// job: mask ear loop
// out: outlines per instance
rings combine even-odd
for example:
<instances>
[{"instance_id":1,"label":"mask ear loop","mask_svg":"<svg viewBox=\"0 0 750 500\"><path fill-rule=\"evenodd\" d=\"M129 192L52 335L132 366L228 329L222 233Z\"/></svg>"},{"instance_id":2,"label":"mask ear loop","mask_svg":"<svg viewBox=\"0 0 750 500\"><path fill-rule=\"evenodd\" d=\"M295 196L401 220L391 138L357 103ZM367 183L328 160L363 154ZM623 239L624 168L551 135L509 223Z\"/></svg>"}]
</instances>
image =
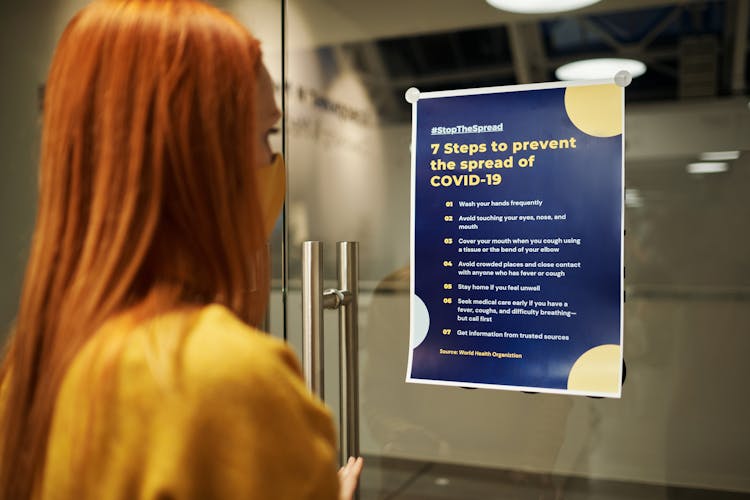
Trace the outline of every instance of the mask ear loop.
<instances>
[{"instance_id":1,"label":"mask ear loop","mask_svg":"<svg viewBox=\"0 0 750 500\"><path fill-rule=\"evenodd\" d=\"M279 153L275 153L270 163L255 169L255 178L256 198L259 202L265 239L270 240L275 224L279 217L282 211L286 193L286 168L284 163L283 156Z\"/></svg>"},{"instance_id":2,"label":"mask ear loop","mask_svg":"<svg viewBox=\"0 0 750 500\"><path fill-rule=\"evenodd\" d=\"M270 299L271 266L270 251L270 243L264 243L250 252L247 273L246 287L240 295L242 303L238 304L243 312L244 319L248 324L262 329L267 326L268 310Z\"/></svg>"}]
</instances>

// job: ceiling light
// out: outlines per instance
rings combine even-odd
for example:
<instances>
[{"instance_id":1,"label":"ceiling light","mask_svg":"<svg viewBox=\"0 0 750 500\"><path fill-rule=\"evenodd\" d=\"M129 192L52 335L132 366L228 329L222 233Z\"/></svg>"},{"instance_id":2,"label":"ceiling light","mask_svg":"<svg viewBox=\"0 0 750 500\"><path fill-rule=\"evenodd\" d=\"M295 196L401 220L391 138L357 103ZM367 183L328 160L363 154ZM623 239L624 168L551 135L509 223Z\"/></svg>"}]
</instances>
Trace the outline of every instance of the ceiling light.
<instances>
[{"instance_id":1,"label":"ceiling light","mask_svg":"<svg viewBox=\"0 0 750 500\"><path fill-rule=\"evenodd\" d=\"M691 174L700 174L717 173L726 172L729 167L728 163L724 162L695 162L687 165L687 171Z\"/></svg>"},{"instance_id":2,"label":"ceiling light","mask_svg":"<svg viewBox=\"0 0 750 500\"><path fill-rule=\"evenodd\" d=\"M487 3L498 9L514 13L529 14L554 13L579 9L599 2L601 0L487 0Z\"/></svg>"},{"instance_id":3,"label":"ceiling light","mask_svg":"<svg viewBox=\"0 0 750 500\"><path fill-rule=\"evenodd\" d=\"M740 155L740 151L719 151L715 152L705 152L700 155L700 160L705 161L723 161L734 160L738 159Z\"/></svg>"},{"instance_id":4,"label":"ceiling light","mask_svg":"<svg viewBox=\"0 0 750 500\"><path fill-rule=\"evenodd\" d=\"M628 72L634 78L644 74L646 70L646 66L643 62L631 59L613 58L602 58L598 59L593 59L577 61L563 65L555 71L555 76L560 80L578 80L601 79L613 78L617 72L624 70Z\"/></svg>"}]
</instances>

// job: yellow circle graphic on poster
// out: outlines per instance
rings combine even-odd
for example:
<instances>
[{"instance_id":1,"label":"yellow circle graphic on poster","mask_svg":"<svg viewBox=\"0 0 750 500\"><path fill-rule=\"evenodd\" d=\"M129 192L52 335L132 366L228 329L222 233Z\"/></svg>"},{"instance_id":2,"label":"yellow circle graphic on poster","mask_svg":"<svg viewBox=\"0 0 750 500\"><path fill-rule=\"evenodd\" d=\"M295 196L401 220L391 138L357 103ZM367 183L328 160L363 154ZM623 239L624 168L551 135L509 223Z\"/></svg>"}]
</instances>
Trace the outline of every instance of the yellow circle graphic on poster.
<instances>
[{"instance_id":1,"label":"yellow circle graphic on poster","mask_svg":"<svg viewBox=\"0 0 750 500\"><path fill-rule=\"evenodd\" d=\"M578 358L571 369L568 378L568 390L588 392L613 394L619 392L621 375L620 345L607 344L592 348Z\"/></svg>"},{"instance_id":2,"label":"yellow circle graphic on poster","mask_svg":"<svg viewBox=\"0 0 750 500\"><path fill-rule=\"evenodd\" d=\"M588 135L598 137L611 137L622 133L623 113L622 101L623 97L623 89L615 84L604 84L589 86L572 86L567 88L565 92L565 106L568 117L577 128Z\"/></svg>"}]
</instances>

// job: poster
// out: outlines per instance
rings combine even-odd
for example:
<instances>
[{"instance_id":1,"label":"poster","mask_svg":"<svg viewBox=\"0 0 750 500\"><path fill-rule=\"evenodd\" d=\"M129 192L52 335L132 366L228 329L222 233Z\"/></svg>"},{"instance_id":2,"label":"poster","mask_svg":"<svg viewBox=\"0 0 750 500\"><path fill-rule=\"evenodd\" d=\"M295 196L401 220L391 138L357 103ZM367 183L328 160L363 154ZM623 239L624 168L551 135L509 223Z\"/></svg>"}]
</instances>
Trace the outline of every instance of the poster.
<instances>
[{"instance_id":1,"label":"poster","mask_svg":"<svg viewBox=\"0 0 750 500\"><path fill-rule=\"evenodd\" d=\"M411 335L406 382L611 397L621 397L623 326L623 192L624 88L610 81L565 82L412 94Z\"/></svg>"}]
</instances>

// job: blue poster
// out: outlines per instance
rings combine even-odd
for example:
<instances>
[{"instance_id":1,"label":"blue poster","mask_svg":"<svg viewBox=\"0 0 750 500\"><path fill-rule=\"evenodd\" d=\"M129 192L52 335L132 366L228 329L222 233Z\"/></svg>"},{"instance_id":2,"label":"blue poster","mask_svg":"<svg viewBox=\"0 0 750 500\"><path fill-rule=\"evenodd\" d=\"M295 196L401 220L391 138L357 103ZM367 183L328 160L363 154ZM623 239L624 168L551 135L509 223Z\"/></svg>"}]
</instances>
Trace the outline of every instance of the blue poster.
<instances>
[{"instance_id":1,"label":"blue poster","mask_svg":"<svg viewBox=\"0 0 750 500\"><path fill-rule=\"evenodd\" d=\"M621 397L623 319L623 202L624 88L610 81L566 82L412 94L411 334L407 382L610 397Z\"/></svg>"}]
</instances>

